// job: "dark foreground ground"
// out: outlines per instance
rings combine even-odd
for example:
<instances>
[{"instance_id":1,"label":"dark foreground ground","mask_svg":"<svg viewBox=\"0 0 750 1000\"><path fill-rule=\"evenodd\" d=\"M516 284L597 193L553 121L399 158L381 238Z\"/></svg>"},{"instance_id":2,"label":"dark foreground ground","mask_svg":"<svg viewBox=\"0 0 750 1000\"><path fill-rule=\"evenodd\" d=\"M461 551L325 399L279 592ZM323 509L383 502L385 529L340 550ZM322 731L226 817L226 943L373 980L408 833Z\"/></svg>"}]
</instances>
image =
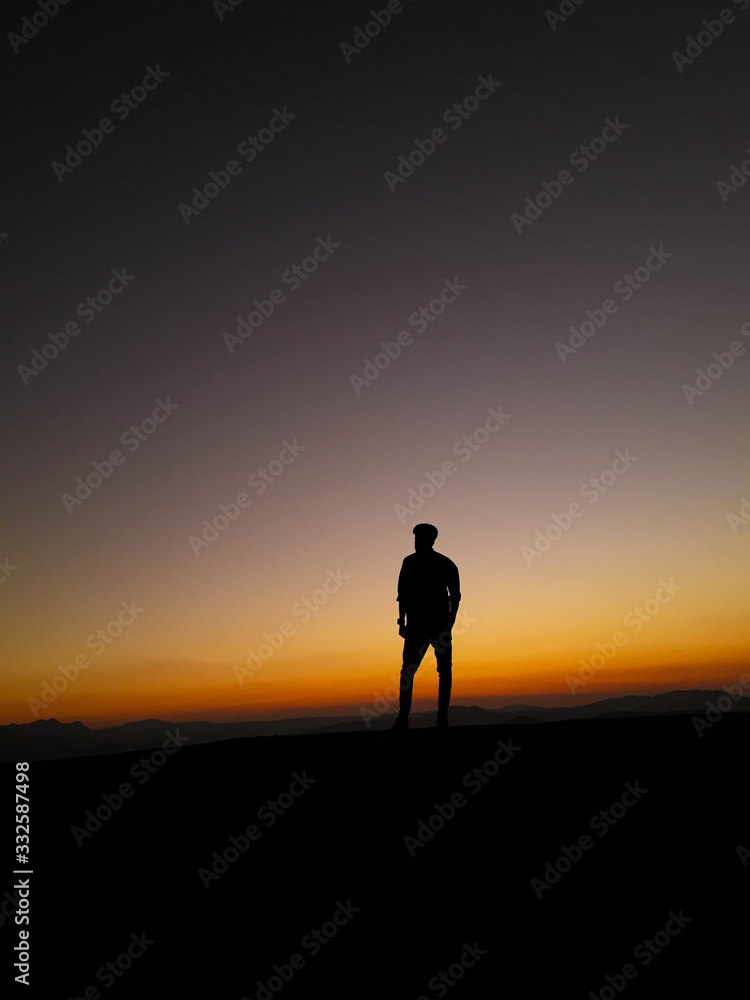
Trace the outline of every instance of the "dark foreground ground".
<instances>
[{"instance_id":1,"label":"dark foreground ground","mask_svg":"<svg viewBox=\"0 0 750 1000\"><path fill-rule=\"evenodd\" d=\"M585 721L420 731L258 738L191 747L189 741L172 755L136 753L31 764L31 990L13 983L12 952L18 933L6 904L0 929L3 992L7 996L217 998L371 997L528 998L696 997L723 1000L747 996L749 872L736 848L750 848L750 719L728 714L699 738L688 716ZM107 816L106 804L126 781L133 793ZM11 845L3 850L4 889L13 886ZM453 818L442 820L436 811L456 795ZM436 828L426 844L409 848L404 837L427 837ZM3 764L3 788L10 788L14 771ZM233 853L231 837L245 850ZM101 828L91 821L98 808Z\"/></svg>"}]
</instances>

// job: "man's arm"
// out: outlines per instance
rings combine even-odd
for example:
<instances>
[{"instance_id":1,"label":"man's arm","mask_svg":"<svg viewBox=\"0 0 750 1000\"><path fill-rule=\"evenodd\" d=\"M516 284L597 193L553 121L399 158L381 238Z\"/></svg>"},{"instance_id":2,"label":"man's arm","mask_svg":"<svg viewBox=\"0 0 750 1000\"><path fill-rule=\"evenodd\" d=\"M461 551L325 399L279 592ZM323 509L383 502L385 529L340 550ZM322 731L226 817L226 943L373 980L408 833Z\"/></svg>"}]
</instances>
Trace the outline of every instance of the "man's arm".
<instances>
[{"instance_id":1,"label":"man's arm","mask_svg":"<svg viewBox=\"0 0 750 1000\"><path fill-rule=\"evenodd\" d=\"M406 637L406 613L405 606L399 601L399 615L397 623L399 627L399 635L404 638Z\"/></svg>"},{"instance_id":2,"label":"man's arm","mask_svg":"<svg viewBox=\"0 0 750 1000\"><path fill-rule=\"evenodd\" d=\"M405 637L406 612L405 595L406 578L405 559L399 572L397 600L398 604L398 618L397 623L399 627L399 636Z\"/></svg>"},{"instance_id":3,"label":"man's arm","mask_svg":"<svg viewBox=\"0 0 750 1000\"><path fill-rule=\"evenodd\" d=\"M450 607L451 624L455 623L457 612L461 598L459 573L456 565L451 563L448 579L448 588Z\"/></svg>"}]
</instances>

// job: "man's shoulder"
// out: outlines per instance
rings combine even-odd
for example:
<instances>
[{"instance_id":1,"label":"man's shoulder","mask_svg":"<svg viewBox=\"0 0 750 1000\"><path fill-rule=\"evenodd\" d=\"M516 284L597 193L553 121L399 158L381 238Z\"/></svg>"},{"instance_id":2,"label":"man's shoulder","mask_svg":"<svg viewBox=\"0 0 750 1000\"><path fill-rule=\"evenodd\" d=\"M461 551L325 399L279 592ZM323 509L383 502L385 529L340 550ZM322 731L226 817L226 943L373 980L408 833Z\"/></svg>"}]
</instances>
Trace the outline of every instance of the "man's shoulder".
<instances>
[{"instance_id":1,"label":"man's shoulder","mask_svg":"<svg viewBox=\"0 0 750 1000\"><path fill-rule=\"evenodd\" d=\"M401 567L410 568L415 568L432 564L438 564L441 568L451 570L457 570L457 566L450 558L439 552L432 550L429 554L421 553L412 553L404 557Z\"/></svg>"},{"instance_id":2,"label":"man's shoulder","mask_svg":"<svg viewBox=\"0 0 750 1000\"><path fill-rule=\"evenodd\" d=\"M455 563L451 559L440 552L434 551L434 555L446 566L452 568L457 568Z\"/></svg>"}]
</instances>

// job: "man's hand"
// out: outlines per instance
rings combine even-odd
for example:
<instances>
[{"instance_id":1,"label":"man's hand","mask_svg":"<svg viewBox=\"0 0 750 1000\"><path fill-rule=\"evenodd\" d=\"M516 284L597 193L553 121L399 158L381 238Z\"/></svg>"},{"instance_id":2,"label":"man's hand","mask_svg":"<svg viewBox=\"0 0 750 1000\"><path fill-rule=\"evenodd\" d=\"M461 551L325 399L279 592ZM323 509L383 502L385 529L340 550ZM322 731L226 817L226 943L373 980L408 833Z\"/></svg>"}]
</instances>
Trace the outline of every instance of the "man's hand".
<instances>
[{"instance_id":1,"label":"man's hand","mask_svg":"<svg viewBox=\"0 0 750 1000\"><path fill-rule=\"evenodd\" d=\"M406 630L405 620L402 618L397 619L397 623L399 626L399 636L405 639L407 635Z\"/></svg>"}]
</instances>

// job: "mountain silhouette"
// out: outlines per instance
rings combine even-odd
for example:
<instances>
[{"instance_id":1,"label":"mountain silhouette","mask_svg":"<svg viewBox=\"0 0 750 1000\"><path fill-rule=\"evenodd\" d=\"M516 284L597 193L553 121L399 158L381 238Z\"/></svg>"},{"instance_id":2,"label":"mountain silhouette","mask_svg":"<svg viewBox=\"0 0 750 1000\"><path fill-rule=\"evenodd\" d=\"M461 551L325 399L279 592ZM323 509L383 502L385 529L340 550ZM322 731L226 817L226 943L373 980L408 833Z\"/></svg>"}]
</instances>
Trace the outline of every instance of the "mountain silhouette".
<instances>
[{"instance_id":1,"label":"mountain silhouette","mask_svg":"<svg viewBox=\"0 0 750 1000\"><path fill-rule=\"evenodd\" d=\"M376 718L367 717L368 726L360 715L332 716L307 716L271 721L212 722L208 721L191 721L179 722L150 719L94 730L79 721L63 723L56 719L40 720L25 724L11 724L0 727L0 762L50 760L93 755L113 754L157 748L164 741L166 732L178 730L193 745L254 737L293 736L333 733L377 732L391 728L396 709ZM727 694L723 691L688 690L652 695L632 695L608 699L584 705L546 708L523 704L516 704L496 709L457 705L450 708L451 725L455 727L507 724L526 724L594 718L626 718L643 715L685 714L704 716L707 704ZM410 723L412 730L434 727L434 712L412 712ZM733 704L732 713L750 712L750 698L745 697Z\"/></svg>"}]
</instances>

